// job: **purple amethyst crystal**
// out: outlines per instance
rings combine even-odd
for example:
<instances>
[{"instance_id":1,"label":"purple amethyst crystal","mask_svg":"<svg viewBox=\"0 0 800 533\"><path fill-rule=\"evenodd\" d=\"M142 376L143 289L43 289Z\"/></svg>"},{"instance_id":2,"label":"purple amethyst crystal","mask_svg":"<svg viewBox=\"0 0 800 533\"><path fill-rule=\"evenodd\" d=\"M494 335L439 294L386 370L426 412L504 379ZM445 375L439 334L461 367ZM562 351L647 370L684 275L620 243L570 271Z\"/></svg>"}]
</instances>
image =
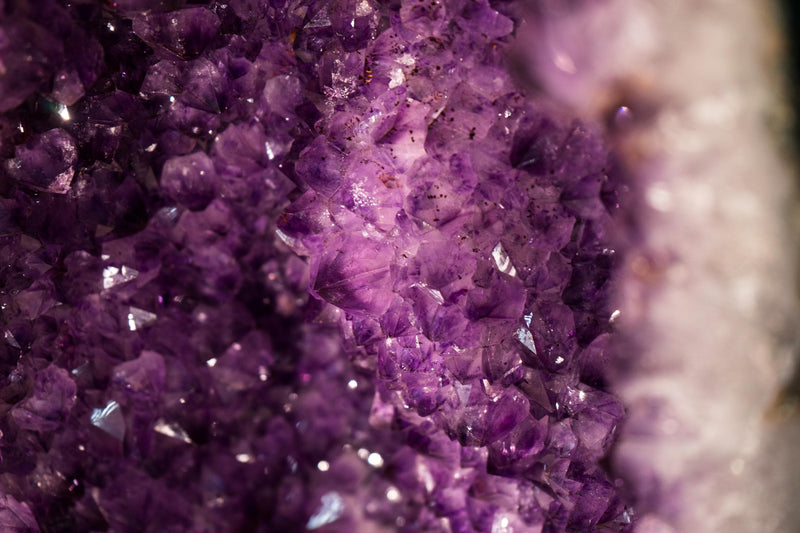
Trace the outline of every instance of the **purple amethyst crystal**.
<instances>
[{"instance_id":1,"label":"purple amethyst crystal","mask_svg":"<svg viewBox=\"0 0 800 533\"><path fill-rule=\"evenodd\" d=\"M163 166L161 176L161 187L165 194L179 203L193 210L202 210L215 198L218 193L219 184L213 162L204 152L197 152L187 156L181 156L170 159Z\"/></svg>"},{"instance_id":2,"label":"purple amethyst crystal","mask_svg":"<svg viewBox=\"0 0 800 533\"><path fill-rule=\"evenodd\" d=\"M19 67L20 78L0 77L2 261L0 360L8 376L0 394L0 525L13 530L140 531L152 523L166 531L628 531L630 512L619 480L604 466L625 412L609 389L615 203L607 200L621 182L601 130L556 112L543 97L524 94L508 73L507 52L521 21L516 9L487 2L352 1L269 3L242 0L204 5L126 0L103 7L45 1L64 20L45 29L28 10L8 3L12 17L0 25L0 61ZM17 41L25 30L41 39ZM83 42L83 56L70 49Z\"/></svg>"},{"instance_id":3,"label":"purple amethyst crystal","mask_svg":"<svg viewBox=\"0 0 800 533\"><path fill-rule=\"evenodd\" d=\"M134 34L148 44L172 53L184 59L200 55L214 38L221 24L219 19L211 10L204 7L194 7L169 11L149 11L138 13L133 17L132 26Z\"/></svg>"},{"instance_id":4,"label":"purple amethyst crystal","mask_svg":"<svg viewBox=\"0 0 800 533\"><path fill-rule=\"evenodd\" d=\"M5 161L5 169L8 176L13 179L32 188L53 193L64 194L70 190L70 185L74 175L78 158L75 141L68 133L60 129L52 129L38 135L25 145L17 145L14 158Z\"/></svg>"},{"instance_id":5,"label":"purple amethyst crystal","mask_svg":"<svg viewBox=\"0 0 800 533\"><path fill-rule=\"evenodd\" d=\"M7 531L23 531L38 532L40 531L35 518L27 505L16 500L12 496L7 495L0 497L0 526Z\"/></svg>"},{"instance_id":6,"label":"purple amethyst crystal","mask_svg":"<svg viewBox=\"0 0 800 533\"><path fill-rule=\"evenodd\" d=\"M62 427L76 399L76 386L65 369L49 366L36 374L32 395L15 406L10 413L19 428L45 432L57 430Z\"/></svg>"}]
</instances>

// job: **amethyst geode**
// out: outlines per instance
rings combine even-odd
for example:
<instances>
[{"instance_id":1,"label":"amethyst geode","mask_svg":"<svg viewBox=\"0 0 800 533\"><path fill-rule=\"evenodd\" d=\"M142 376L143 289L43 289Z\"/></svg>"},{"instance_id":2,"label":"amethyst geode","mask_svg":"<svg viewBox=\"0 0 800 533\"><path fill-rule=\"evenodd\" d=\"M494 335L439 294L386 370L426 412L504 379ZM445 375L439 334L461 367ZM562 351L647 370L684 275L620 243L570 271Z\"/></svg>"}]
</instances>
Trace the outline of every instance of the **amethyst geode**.
<instances>
[{"instance_id":1,"label":"amethyst geode","mask_svg":"<svg viewBox=\"0 0 800 533\"><path fill-rule=\"evenodd\" d=\"M620 172L596 127L568 119L542 96L525 95L509 76L508 58L524 9L518 2L337 0L329 2L233 0L205 5L176 1L36 2L0 0L0 194L2 365L6 377L0 390L0 526L18 531L483 531L500 532L628 531L634 514L624 501L624 486L603 467L625 410L609 391L613 272L616 261L612 217L619 208Z\"/></svg>"}]
</instances>

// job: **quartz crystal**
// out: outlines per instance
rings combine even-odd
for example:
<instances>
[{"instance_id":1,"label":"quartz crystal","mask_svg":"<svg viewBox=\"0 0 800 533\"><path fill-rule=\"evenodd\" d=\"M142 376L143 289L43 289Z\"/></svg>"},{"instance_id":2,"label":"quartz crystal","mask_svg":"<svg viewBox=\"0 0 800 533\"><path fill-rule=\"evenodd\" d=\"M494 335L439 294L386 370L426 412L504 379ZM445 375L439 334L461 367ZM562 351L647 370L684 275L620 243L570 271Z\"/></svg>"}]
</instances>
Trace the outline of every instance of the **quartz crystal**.
<instances>
[{"instance_id":1,"label":"quartz crystal","mask_svg":"<svg viewBox=\"0 0 800 533\"><path fill-rule=\"evenodd\" d=\"M544 94L526 90L512 77L509 55L526 16L523 2L374 0L198 3L128 0L105 4L45 0L42 14L21 2L6 2L0 29L0 252L2 256L0 361L6 377L0 391L0 529L23 531L404 531L499 532L628 531L633 514L624 484L606 465L626 410L610 389L614 375L612 296L622 240L616 226L626 178L599 125L572 117Z\"/></svg>"},{"instance_id":2,"label":"quartz crystal","mask_svg":"<svg viewBox=\"0 0 800 533\"><path fill-rule=\"evenodd\" d=\"M8 176L34 189L53 193L64 194L69 191L78 158L74 139L66 131L59 129L52 129L38 135L26 144L16 146L14 159L6 160L5 170Z\"/></svg>"}]
</instances>

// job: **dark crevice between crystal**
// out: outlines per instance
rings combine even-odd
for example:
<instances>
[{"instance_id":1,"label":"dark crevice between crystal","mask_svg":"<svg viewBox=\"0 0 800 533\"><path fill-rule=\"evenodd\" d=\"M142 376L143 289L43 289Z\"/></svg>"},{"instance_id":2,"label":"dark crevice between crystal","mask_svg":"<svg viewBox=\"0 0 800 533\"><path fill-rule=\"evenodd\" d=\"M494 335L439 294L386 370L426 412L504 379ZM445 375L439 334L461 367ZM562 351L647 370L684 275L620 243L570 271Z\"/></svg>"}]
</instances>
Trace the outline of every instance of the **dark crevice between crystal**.
<instances>
[{"instance_id":1,"label":"dark crevice between crystal","mask_svg":"<svg viewBox=\"0 0 800 533\"><path fill-rule=\"evenodd\" d=\"M783 31L785 52L785 74L787 81L786 85L789 100L795 117L800 116L800 69L800 5L790 0L777 0L780 16L781 27ZM791 132L794 146L800 141L800 131L798 131L798 122L795 118L791 123Z\"/></svg>"},{"instance_id":2,"label":"dark crevice between crystal","mask_svg":"<svg viewBox=\"0 0 800 533\"><path fill-rule=\"evenodd\" d=\"M790 160L794 164L793 168L796 179L800 182L800 173L798 167L797 149L800 145L800 83L800 5L790 0L779 0L778 7L783 34L784 52L784 85L790 107L792 111L788 124L781 124L788 129L789 137L786 143L786 151ZM775 400L774 411L787 407L796 408L800 403L800 349L796 349L795 360L795 371ZM797 343L795 334L788 332L789 342ZM794 256L800 256L800 250L795 250ZM797 276L800 280L800 271Z\"/></svg>"}]
</instances>

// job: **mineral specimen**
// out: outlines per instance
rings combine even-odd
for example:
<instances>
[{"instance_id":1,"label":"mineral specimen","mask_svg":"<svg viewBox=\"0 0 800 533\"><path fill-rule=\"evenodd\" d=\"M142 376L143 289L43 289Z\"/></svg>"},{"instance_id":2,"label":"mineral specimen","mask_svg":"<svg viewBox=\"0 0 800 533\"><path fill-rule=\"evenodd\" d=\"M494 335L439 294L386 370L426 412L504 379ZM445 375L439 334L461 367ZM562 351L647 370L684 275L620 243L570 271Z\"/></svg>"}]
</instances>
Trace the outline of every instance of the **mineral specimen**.
<instances>
[{"instance_id":1,"label":"mineral specimen","mask_svg":"<svg viewBox=\"0 0 800 533\"><path fill-rule=\"evenodd\" d=\"M604 466L625 410L609 390L613 275L618 242L612 222L625 187L599 127L572 119L541 95L524 94L509 74L508 52L524 15L517 2L356 0L272 2L233 0L202 5L170 2L46 3L46 17L26 2L6 2L0 42L0 117L2 254L2 389L0 511L3 527L47 531L593 531L628 531L633 517L621 484Z\"/></svg>"}]
</instances>

